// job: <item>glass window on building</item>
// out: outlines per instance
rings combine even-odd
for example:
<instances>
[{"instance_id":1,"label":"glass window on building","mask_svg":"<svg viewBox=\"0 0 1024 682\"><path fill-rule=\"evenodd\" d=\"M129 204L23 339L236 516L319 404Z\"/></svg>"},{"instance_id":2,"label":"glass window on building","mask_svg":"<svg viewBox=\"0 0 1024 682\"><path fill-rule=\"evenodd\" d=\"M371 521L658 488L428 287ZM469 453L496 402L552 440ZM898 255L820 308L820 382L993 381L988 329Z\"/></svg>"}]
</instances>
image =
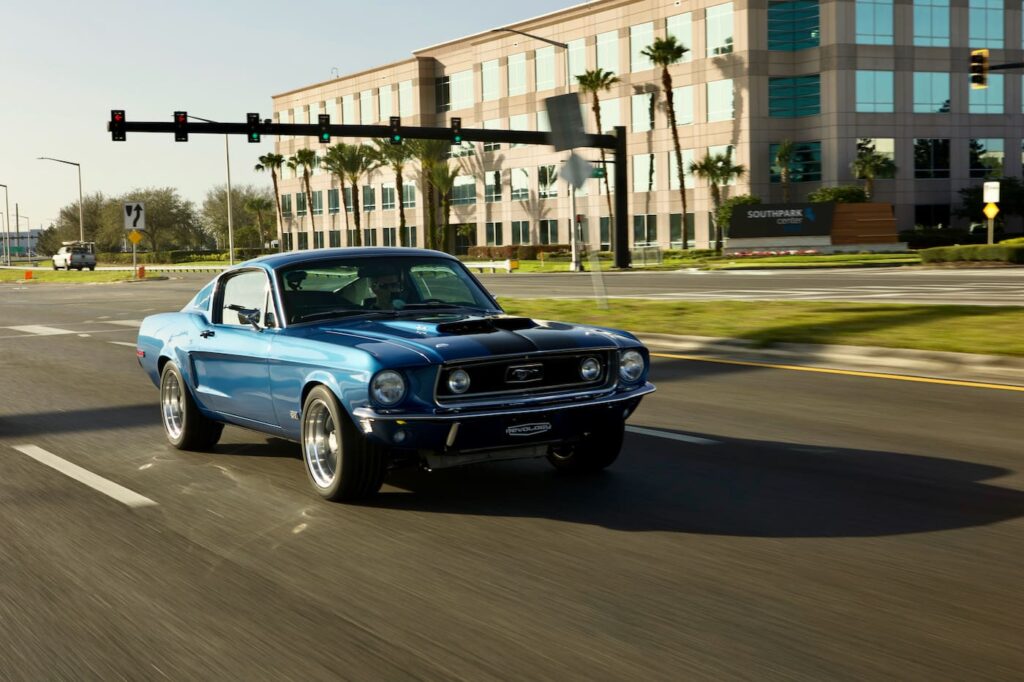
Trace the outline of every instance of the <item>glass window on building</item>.
<instances>
[{"instance_id":1,"label":"glass window on building","mask_svg":"<svg viewBox=\"0 0 1024 682\"><path fill-rule=\"evenodd\" d=\"M915 216L914 221L915 227L928 228L941 228L950 226L951 212L949 202L942 204L923 204L915 205Z\"/></svg>"},{"instance_id":2,"label":"glass window on building","mask_svg":"<svg viewBox=\"0 0 1024 682\"><path fill-rule=\"evenodd\" d=\"M323 208L322 204L323 192L319 190L311 192L312 200L312 215L323 215Z\"/></svg>"},{"instance_id":3,"label":"glass window on building","mask_svg":"<svg viewBox=\"0 0 1024 682\"><path fill-rule=\"evenodd\" d=\"M620 104L620 98L615 98L611 99L605 99L599 100L599 109L601 116L601 126L604 132L612 131L617 126L621 125Z\"/></svg>"},{"instance_id":4,"label":"glass window on building","mask_svg":"<svg viewBox=\"0 0 1024 682\"><path fill-rule=\"evenodd\" d=\"M862 113L890 113L894 111L894 76L892 71L858 71L856 73L856 111Z\"/></svg>"},{"instance_id":5,"label":"glass window on building","mask_svg":"<svg viewBox=\"0 0 1024 682\"><path fill-rule=\"evenodd\" d=\"M855 38L857 44L893 45L893 0L856 0L855 9Z\"/></svg>"},{"instance_id":6,"label":"glass window on building","mask_svg":"<svg viewBox=\"0 0 1024 682\"><path fill-rule=\"evenodd\" d=\"M585 39L582 38L568 42L568 49L569 68L572 79L572 85L578 85L576 77L585 73L587 69L586 58L586 43Z\"/></svg>"},{"instance_id":7,"label":"glass window on building","mask_svg":"<svg viewBox=\"0 0 1024 682\"><path fill-rule=\"evenodd\" d=\"M291 194L285 194L281 196L281 209L283 217L291 217L292 213L292 199Z\"/></svg>"},{"instance_id":8,"label":"glass window on building","mask_svg":"<svg viewBox=\"0 0 1024 682\"><path fill-rule=\"evenodd\" d=\"M652 246L657 245L657 216L652 214L650 215L633 215L633 230L634 246Z\"/></svg>"},{"instance_id":9,"label":"glass window on building","mask_svg":"<svg viewBox=\"0 0 1024 682\"><path fill-rule=\"evenodd\" d=\"M768 6L768 49L772 51L795 51L819 46L820 36L819 0L785 0L783 1L769 1Z\"/></svg>"},{"instance_id":10,"label":"glass window on building","mask_svg":"<svg viewBox=\"0 0 1024 682\"><path fill-rule=\"evenodd\" d=\"M820 114L820 74L789 78L769 78L769 117L786 118L794 118Z\"/></svg>"},{"instance_id":11,"label":"glass window on building","mask_svg":"<svg viewBox=\"0 0 1024 682\"><path fill-rule=\"evenodd\" d=\"M604 216L599 218L599 247L601 251L609 251L611 248L611 221L609 217Z\"/></svg>"},{"instance_id":12,"label":"glass window on building","mask_svg":"<svg viewBox=\"0 0 1024 682\"><path fill-rule=\"evenodd\" d=\"M332 248L337 248L341 247L341 230L332 230L328 232L329 246Z\"/></svg>"},{"instance_id":13,"label":"glass window on building","mask_svg":"<svg viewBox=\"0 0 1024 682\"><path fill-rule=\"evenodd\" d=\"M502 222L489 222L485 224L485 237L487 246L500 246L504 245L503 236Z\"/></svg>"},{"instance_id":14,"label":"glass window on building","mask_svg":"<svg viewBox=\"0 0 1024 682\"><path fill-rule=\"evenodd\" d=\"M710 122L734 119L733 79L706 82L707 102L707 115L706 120Z\"/></svg>"},{"instance_id":15,"label":"glass window on building","mask_svg":"<svg viewBox=\"0 0 1024 682\"><path fill-rule=\"evenodd\" d=\"M338 188L328 189L328 209L330 214L336 214L340 212L340 193Z\"/></svg>"},{"instance_id":16,"label":"glass window on building","mask_svg":"<svg viewBox=\"0 0 1024 682\"><path fill-rule=\"evenodd\" d=\"M551 219L539 220L538 226L539 228L538 235L540 244L558 244L558 221Z\"/></svg>"},{"instance_id":17,"label":"glass window on building","mask_svg":"<svg viewBox=\"0 0 1024 682\"><path fill-rule=\"evenodd\" d=\"M398 87L399 105L399 115L402 117L412 117L414 112L413 103L413 89L411 80L407 80L399 83Z\"/></svg>"},{"instance_id":18,"label":"glass window on building","mask_svg":"<svg viewBox=\"0 0 1024 682\"><path fill-rule=\"evenodd\" d=\"M689 189L695 188L696 180L690 168L695 158L695 151L692 149L682 149L681 152L683 167L685 187ZM678 167L674 150L668 152L669 184L671 190L675 191L679 191L679 180Z\"/></svg>"},{"instance_id":19,"label":"glass window on building","mask_svg":"<svg viewBox=\"0 0 1024 682\"><path fill-rule=\"evenodd\" d=\"M485 203L501 202L502 198L501 175L501 170L494 170L490 171L485 171Z\"/></svg>"},{"instance_id":20,"label":"glass window on building","mask_svg":"<svg viewBox=\"0 0 1024 682\"><path fill-rule=\"evenodd\" d=\"M510 198L513 200L525 200L529 198L529 174L528 169L520 168L515 168L510 170L511 186L511 191Z\"/></svg>"},{"instance_id":21,"label":"glass window on building","mask_svg":"<svg viewBox=\"0 0 1024 682\"><path fill-rule=\"evenodd\" d=\"M304 232L298 232L297 235L298 250L306 250L309 248L308 237L308 233Z\"/></svg>"},{"instance_id":22,"label":"glass window on building","mask_svg":"<svg viewBox=\"0 0 1024 682\"><path fill-rule=\"evenodd\" d=\"M546 46L535 51L535 91L541 91L555 88L555 58L553 46Z\"/></svg>"},{"instance_id":23,"label":"glass window on building","mask_svg":"<svg viewBox=\"0 0 1024 682\"><path fill-rule=\"evenodd\" d=\"M302 217L306 215L307 209L307 199L305 194L301 192L295 194L296 202L296 214L298 217Z\"/></svg>"},{"instance_id":24,"label":"glass window on building","mask_svg":"<svg viewBox=\"0 0 1024 682\"><path fill-rule=\"evenodd\" d=\"M320 249L324 248L324 231L314 231L313 236L313 249Z\"/></svg>"},{"instance_id":25,"label":"glass window on building","mask_svg":"<svg viewBox=\"0 0 1024 682\"><path fill-rule=\"evenodd\" d=\"M459 110L472 107L474 102L473 79L473 71L470 69L451 74L450 81L450 99L451 110Z\"/></svg>"},{"instance_id":26,"label":"glass window on building","mask_svg":"<svg viewBox=\"0 0 1024 682\"><path fill-rule=\"evenodd\" d=\"M393 227L384 227L382 230L382 234L383 246L388 247L388 246L392 247L397 246L397 229Z\"/></svg>"},{"instance_id":27,"label":"glass window on building","mask_svg":"<svg viewBox=\"0 0 1024 682\"><path fill-rule=\"evenodd\" d=\"M950 0L913 0L913 44L917 46L925 46L948 47L950 43Z\"/></svg>"},{"instance_id":28,"label":"glass window on building","mask_svg":"<svg viewBox=\"0 0 1024 682\"><path fill-rule=\"evenodd\" d=\"M403 206L405 208L415 208L416 204L416 200L415 185L408 182L403 182L402 188Z\"/></svg>"},{"instance_id":29,"label":"glass window on building","mask_svg":"<svg viewBox=\"0 0 1024 682\"><path fill-rule=\"evenodd\" d=\"M1004 140L997 138L972 138L969 142L970 177L987 179L998 178L1003 176L1005 152Z\"/></svg>"},{"instance_id":30,"label":"glass window on building","mask_svg":"<svg viewBox=\"0 0 1024 682\"><path fill-rule=\"evenodd\" d=\"M500 96L500 75L499 60L490 60L482 63L481 70L482 100L487 101L497 100Z\"/></svg>"},{"instance_id":31,"label":"glass window on building","mask_svg":"<svg viewBox=\"0 0 1024 682\"><path fill-rule=\"evenodd\" d=\"M400 242L410 247L415 247L417 244L416 226L412 225L404 228L400 228L399 231Z\"/></svg>"},{"instance_id":32,"label":"glass window on building","mask_svg":"<svg viewBox=\"0 0 1024 682\"><path fill-rule=\"evenodd\" d=\"M356 124L356 120L354 110L354 95L351 94L343 96L342 100L343 124Z\"/></svg>"},{"instance_id":33,"label":"glass window on building","mask_svg":"<svg viewBox=\"0 0 1024 682\"><path fill-rule=\"evenodd\" d=\"M554 198L558 196L557 178L558 178L556 167L555 165L543 165L538 167L538 194L540 198Z\"/></svg>"},{"instance_id":34,"label":"glass window on building","mask_svg":"<svg viewBox=\"0 0 1024 682\"><path fill-rule=\"evenodd\" d=\"M790 166L789 182L819 182L822 178L821 141L794 142ZM780 170L776 162L779 144L769 144L770 183L781 183Z\"/></svg>"},{"instance_id":35,"label":"glass window on building","mask_svg":"<svg viewBox=\"0 0 1024 682\"><path fill-rule=\"evenodd\" d=\"M508 91L508 96L520 95L526 93L526 57L525 53L517 53L509 56L507 61Z\"/></svg>"},{"instance_id":36,"label":"glass window on building","mask_svg":"<svg viewBox=\"0 0 1024 682\"><path fill-rule=\"evenodd\" d=\"M621 70L619 65L618 44L618 31L610 31L604 33L598 34L596 39L597 61L597 68L616 74L620 74Z\"/></svg>"},{"instance_id":37,"label":"glass window on building","mask_svg":"<svg viewBox=\"0 0 1024 682\"><path fill-rule=\"evenodd\" d=\"M858 152L862 149L869 152L873 152L890 160L895 161L895 138L859 138L856 143Z\"/></svg>"},{"instance_id":38,"label":"glass window on building","mask_svg":"<svg viewBox=\"0 0 1024 682\"><path fill-rule=\"evenodd\" d=\"M382 210L393 210L395 207L396 189L394 183L382 183L381 188L381 206Z\"/></svg>"},{"instance_id":39,"label":"glass window on building","mask_svg":"<svg viewBox=\"0 0 1024 682\"><path fill-rule=\"evenodd\" d=\"M536 112L536 127L537 131L550 132L551 130L548 112L546 110Z\"/></svg>"},{"instance_id":40,"label":"glass window on building","mask_svg":"<svg viewBox=\"0 0 1024 682\"><path fill-rule=\"evenodd\" d=\"M353 200L352 187L345 187L343 190L343 198L346 212L353 212Z\"/></svg>"},{"instance_id":41,"label":"glass window on building","mask_svg":"<svg viewBox=\"0 0 1024 682\"><path fill-rule=\"evenodd\" d=\"M973 49L980 48L1002 49L1004 45L1004 14L1005 4L1003 0L969 0L968 18L969 28L969 47Z\"/></svg>"},{"instance_id":42,"label":"glass window on building","mask_svg":"<svg viewBox=\"0 0 1024 682\"><path fill-rule=\"evenodd\" d=\"M376 207L375 197L376 193L374 187L370 185L364 185L362 188L362 210L365 212L374 211Z\"/></svg>"},{"instance_id":43,"label":"glass window on building","mask_svg":"<svg viewBox=\"0 0 1024 682\"><path fill-rule=\"evenodd\" d=\"M378 119L374 116L373 103L373 90L365 90L360 93L360 120L361 124L366 125L372 124Z\"/></svg>"},{"instance_id":44,"label":"glass window on building","mask_svg":"<svg viewBox=\"0 0 1024 682\"><path fill-rule=\"evenodd\" d=\"M363 230L363 246L377 246L377 230L373 228L367 228Z\"/></svg>"},{"instance_id":45,"label":"glass window on building","mask_svg":"<svg viewBox=\"0 0 1024 682\"><path fill-rule=\"evenodd\" d=\"M634 192L649 192L654 191L656 186L655 179L655 173L654 154L640 154L632 157L633 189Z\"/></svg>"},{"instance_id":46,"label":"glass window on building","mask_svg":"<svg viewBox=\"0 0 1024 682\"><path fill-rule=\"evenodd\" d=\"M511 221L511 230L512 244L516 245L523 244L530 244L529 223L528 221Z\"/></svg>"},{"instance_id":47,"label":"glass window on building","mask_svg":"<svg viewBox=\"0 0 1024 682\"><path fill-rule=\"evenodd\" d=\"M392 102L392 88L390 84L380 87L378 93L379 120L383 121L393 115Z\"/></svg>"},{"instance_id":48,"label":"glass window on building","mask_svg":"<svg viewBox=\"0 0 1024 682\"><path fill-rule=\"evenodd\" d=\"M916 138L914 142L914 178L950 178L950 139L934 139Z\"/></svg>"},{"instance_id":49,"label":"glass window on building","mask_svg":"<svg viewBox=\"0 0 1024 682\"><path fill-rule=\"evenodd\" d=\"M694 122L694 86L682 86L673 88L672 92L673 96L673 106L675 110L676 121L676 125L692 125Z\"/></svg>"},{"instance_id":50,"label":"glass window on building","mask_svg":"<svg viewBox=\"0 0 1024 682\"><path fill-rule=\"evenodd\" d=\"M283 242L282 246L284 251L289 251L293 250L294 246L293 235L290 233L283 233Z\"/></svg>"},{"instance_id":51,"label":"glass window on building","mask_svg":"<svg viewBox=\"0 0 1024 682\"><path fill-rule=\"evenodd\" d=\"M635 25L630 27L630 72L646 71L654 68L654 63L642 52L648 47L652 45L654 41L654 22L646 22L646 23Z\"/></svg>"},{"instance_id":52,"label":"glass window on building","mask_svg":"<svg viewBox=\"0 0 1024 682\"><path fill-rule=\"evenodd\" d=\"M476 185L474 176L460 175L455 178L452 188L452 205L471 205L476 203Z\"/></svg>"},{"instance_id":53,"label":"glass window on building","mask_svg":"<svg viewBox=\"0 0 1024 682\"><path fill-rule=\"evenodd\" d=\"M685 230L685 241L683 231L683 216L679 213L670 214L670 248L677 249L684 249L691 248L694 243L695 237L695 213L686 213Z\"/></svg>"},{"instance_id":54,"label":"glass window on building","mask_svg":"<svg viewBox=\"0 0 1024 682\"><path fill-rule=\"evenodd\" d=\"M529 114L513 115L509 117L510 130L529 130ZM510 145L511 148L522 147L526 145L514 143Z\"/></svg>"},{"instance_id":55,"label":"glass window on building","mask_svg":"<svg viewBox=\"0 0 1024 682\"><path fill-rule=\"evenodd\" d=\"M483 124L484 129L491 130L497 130L502 128L502 119L492 119L488 120L485 120ZM481 149L485 152L496 151L500 149L500 143L496 142L484 142Z\"/></svg>"},{"instance_id":56,"label":"glass window on building","mask_svg":"<svg viewBox=\"0 0 1024 682\"><path fill-rule=\"evenodd\" d=\"M435 100L438 113L449 111L451 106L450 76L442 76L435 79Z\"/></svg>"},{"instance_id":57,"label":"glass window on building","mask_svg":"<svg viewBox=\"0 0 1024 682\"><path fill-rule=\"evenodd\" d=\"M989 74L988 79L988 87L981 89L969 89L969 114L1004 114L1004 74Z\"/></svg>"},{"instance_id":58,"label":"glass window on building","mask_svg":"<svg viewBox=\"0 0 1024 682\"><path fill-rule=\"evenodd\" d=\"M667 35L675 37L678 44L682 45L687 50L682 58L682 62L692 61L693 53L692 12L687 12L682 14L667 17L666 25Z\"/></svg>"},{"instance_id":59,"label":"glass window on building","mask_svg":"<svg viewBox=\"0 0 1024 682\"><path fill-rule=\"evenodd\" d=\"M733 2L707 7L705 17L707 57L711 57L733 52Z\"/></svg>"},{"instance_id":60,"label":"glass window on building","mask_svg":"<svg viewBox=\"0 0 1024 682\"><path fill-rule=\"evenodd\" d=\"M656 94L653 92L631 95L632 124L632 132L644 132L652 130L654 126L654 117L656 101Z\"/></svg>"},{"instance_id":61,"label":"glass window on building","mask_svg":"<svg viewBox=\"0 0 1024 682\"><path fill-rule=\"evenodd\" d=\"M950 113L950 74L943 72L913 72L913 113Z\"/></svg>"}]
</instances>

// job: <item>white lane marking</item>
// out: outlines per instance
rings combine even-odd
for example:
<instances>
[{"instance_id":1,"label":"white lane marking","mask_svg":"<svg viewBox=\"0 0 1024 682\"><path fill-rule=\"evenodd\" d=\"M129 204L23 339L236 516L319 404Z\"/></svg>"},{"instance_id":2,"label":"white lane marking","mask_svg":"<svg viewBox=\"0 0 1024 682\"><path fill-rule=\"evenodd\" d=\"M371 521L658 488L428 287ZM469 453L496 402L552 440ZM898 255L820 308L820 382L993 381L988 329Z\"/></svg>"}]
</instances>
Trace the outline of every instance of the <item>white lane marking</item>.
<instances>
[{"instance_id":1,"label":"white lane marking","mask_svg":"<svg viewBox=\"0 0 1024 682\"><path fill-rule=\"evenodd\" d=\"M132 508L158 505L156 502L61 458L37 446L28 444L11 446L15 449L43 464L48 466L67 476L80 482Z\"/></svg>"},{"instance_id":2,"label":"white lane marking","mask_svg":"<svg viewBox=\"0 0 1024 682\"><path fill-rule=\"evenodd\" d=\"M107 343L132 347L136 347L138 345L135 343L129 342L111 341Z\"/></svg>"},{"instance_id":3,"label":"white lane marking","mask_svg":"<svg viewBox=\"0 0 1024 682\"><path fill-rule=\"evenodd\" d=\"M83 333L79 333L78 336L82 338L89 338L90 336L90 334Z\"/></svg>"},{"instance_id":4,"label":"white lane marking","mask_svg":"<svg viewBox=\"0 0 1024 682\"><path fill-rule=\"evenodd\" d=\"M104 320L103 322L107 324L112 324L133 327L137 327L141 326L142 320Z\"/></svg>"},{"instance_id":5,"label":"white lane marking","mask_svg":"<svg viewBox=\"0 0 1024 682\"><path fill-rule=\"evenodd\" d=\"M10 326L6 328L26 333L43 336L51 335L74 334L78 332L53 327L38 325L24 325L20 326Z\"/></svg>"},{"instance_id":6,"label":"white lane marking","mask_svg":"<svg viewBox=\"0 0 1024 682\"><path fill-rule=\"evenodd\" d=\"M719 441L694 436L690 436L641 427L631 426L626 426L625 431L641 435L663 438L694 444L705 445L719 444Z\"/></svg>"}]
</instances>

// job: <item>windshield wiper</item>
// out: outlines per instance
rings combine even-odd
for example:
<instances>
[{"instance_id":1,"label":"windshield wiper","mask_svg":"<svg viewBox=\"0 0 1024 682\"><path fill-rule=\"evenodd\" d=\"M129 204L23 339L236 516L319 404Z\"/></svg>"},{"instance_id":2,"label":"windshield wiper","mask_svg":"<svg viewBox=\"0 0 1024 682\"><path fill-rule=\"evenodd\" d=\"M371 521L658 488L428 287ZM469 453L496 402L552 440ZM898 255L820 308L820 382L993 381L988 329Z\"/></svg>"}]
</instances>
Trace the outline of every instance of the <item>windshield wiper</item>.
<instances>
[{"instance_id":1,"label":"windshield wiper","mask_svg":"<svg viewBox=\"0 0 1024 682\"><path fill-rule=\"evenodd\" d=\"M299 323L322 318L338 317L339 318L359 316L373 316L386 315L390 311L372 310L359 310L347 308L343 309L336 309L312 312L300 316L292 322Z\"/></svg>"}]
</instances>

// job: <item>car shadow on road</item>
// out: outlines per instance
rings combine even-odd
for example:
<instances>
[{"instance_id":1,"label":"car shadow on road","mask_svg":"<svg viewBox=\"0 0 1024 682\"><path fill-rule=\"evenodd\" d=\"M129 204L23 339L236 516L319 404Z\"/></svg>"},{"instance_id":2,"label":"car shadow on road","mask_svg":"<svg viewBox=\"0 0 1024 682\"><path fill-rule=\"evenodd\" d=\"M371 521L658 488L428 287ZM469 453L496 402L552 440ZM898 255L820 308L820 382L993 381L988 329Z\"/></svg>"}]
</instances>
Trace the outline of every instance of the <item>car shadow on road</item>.
<instances>
[{"instance_id":1,"label":"car shadow on road","mask_svg":"<svg viewBox=\"0 0 1024 682\"><path fill-rule=\"evenodd\" d=\"M628 433L623 454L611 468L598 474L576 478L557 474L542 460L496 463L432 472L394 471L374 506L431 513L540 518L601 526L624 531L655 531L755 537L858 537L916 533L985 525L1024 516L1024 493L984 482L1009 473L1003 468L961 461L888 452L808 447L776 442L721 439L718 435L705 436L720 441L714 445L692 445Z\"/></svg>"},{"instance_id":2,"label":"car shadow on road","mask_svg":"<svg viewBox=\"0 0 1024 682\"><path fill-rule=\"evenodd\" d=\"M160 415L159 406L155 403L149 403L98 407L73 410L60 410L15 414L0 414L0 437L26 437L38 435L53 435L69 433L80 433L140 427L160 426Z\"/></svg>"}]
</instances>

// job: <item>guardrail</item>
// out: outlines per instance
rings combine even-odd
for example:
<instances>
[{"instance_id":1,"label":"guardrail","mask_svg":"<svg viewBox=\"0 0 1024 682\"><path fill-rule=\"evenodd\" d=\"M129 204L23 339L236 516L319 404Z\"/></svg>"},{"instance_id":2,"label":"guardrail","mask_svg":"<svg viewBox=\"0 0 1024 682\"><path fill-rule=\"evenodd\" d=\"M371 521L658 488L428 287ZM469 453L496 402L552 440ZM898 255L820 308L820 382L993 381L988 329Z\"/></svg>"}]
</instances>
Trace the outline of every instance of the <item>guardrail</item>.
<instances>
[{"instance_id":1,"label":"guardrail","mask_svg":"<svg viewBox=\"0 0 1024 682\"><path fill-rule=\"evenodd\" d=\"M508 259L503 261L463 261L463 265L470 269L475 269L481 272L488 268L492 273L500 269L510 273L519 268L519 260Z\"/></svg>"}]
</instances>

